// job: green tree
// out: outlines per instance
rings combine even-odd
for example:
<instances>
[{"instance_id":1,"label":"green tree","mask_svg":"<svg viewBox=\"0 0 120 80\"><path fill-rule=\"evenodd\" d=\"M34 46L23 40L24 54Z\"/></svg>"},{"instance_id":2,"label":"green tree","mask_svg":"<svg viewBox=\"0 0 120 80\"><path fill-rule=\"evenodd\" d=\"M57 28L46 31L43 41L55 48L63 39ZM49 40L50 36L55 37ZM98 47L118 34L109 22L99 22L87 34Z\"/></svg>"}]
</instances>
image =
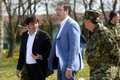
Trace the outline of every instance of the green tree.
<instances>
[{"instance_id":1,"label":"green tree","mask_svg":"<svg viewBox=\"0 0 120 80\"><path fill-rule=\"evenodd\" d=\"M41 0L33 0L35 1L31 0L17 0L19 1L11 0L3 0L3 1L5 5L6 11L8 14L8 20L9 21L5 22L6 29L8 34L8 38L10 46L9 49L7 58L8 57L9 58L13 56L13 52L15 47L17 32L17 25L24 21L26 15L31 14L35 14L36 11L38 7L37 6Z\"/></svg>"},{"instance_id":2,"label":"green tree","mask_svg":"<svg viewBox=\"0 0 120 80\"><path fill-rule=\"evenodd\" d=\"M2 0L0 0L0 61L2 58L3 46L3 30L4 32L3 24L2 11Z\"/></svg>"}]
</instances>

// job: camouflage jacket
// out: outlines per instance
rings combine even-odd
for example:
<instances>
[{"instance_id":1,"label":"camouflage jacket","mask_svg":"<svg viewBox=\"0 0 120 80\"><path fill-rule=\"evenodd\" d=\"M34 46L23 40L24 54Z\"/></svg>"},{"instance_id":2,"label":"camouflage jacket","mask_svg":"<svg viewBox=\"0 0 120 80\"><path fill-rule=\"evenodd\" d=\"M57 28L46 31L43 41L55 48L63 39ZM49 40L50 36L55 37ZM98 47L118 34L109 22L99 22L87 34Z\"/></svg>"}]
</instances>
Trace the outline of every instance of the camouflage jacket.
<instances>
[{"instance_id":1,"label":"camouflage jacket","mask_svg":"<svg viewBox=\"0 0 120 80\"><path fill-rule=\"evenodd\" d=\"M120 46L120 24L119 23L117 24L113 24L110 22L106 23L105 25L111 32L115 39L119 44L119 48Z\"/></svg>"},{"instance_id":2,"label":"camouflage jacket","mask_svg":"<svg viewBox=\"0 0 120 80\"><path fill-rule=\"evenodd\" d=\"M113 64L114 64L114 59L119 59L115 57L118 57L119 53L118 45L116 41L113 37L110 31L108 30L110 29L108 29L101 24L98 23L93 32L89 34L91 35L89 37L88 39L86 49L86 58L88 65L92 67L92 66L104 64L108 63Z\"/></svg>"}]
</instances>

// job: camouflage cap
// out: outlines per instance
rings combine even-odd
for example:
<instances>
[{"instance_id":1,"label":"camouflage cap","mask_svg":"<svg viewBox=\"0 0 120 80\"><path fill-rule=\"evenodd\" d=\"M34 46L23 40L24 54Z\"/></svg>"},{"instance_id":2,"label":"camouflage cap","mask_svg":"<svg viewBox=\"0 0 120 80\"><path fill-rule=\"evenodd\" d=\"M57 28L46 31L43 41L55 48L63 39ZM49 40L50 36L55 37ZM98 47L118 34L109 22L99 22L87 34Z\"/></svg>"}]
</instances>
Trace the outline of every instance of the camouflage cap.
<instances>
[{"instance_id":1,"label":"camouflage cap","mask_svg":"<svg viewBox=\"0 0 120 80\"><path fill-rule=\"evenodd\" d=\"M99 19L100 13L99 11L95 10L87 10L86 12L85 10L84 18L89 19L90 19L93 20L91 19L98 20Z\"/></svg>"}]
</instances>

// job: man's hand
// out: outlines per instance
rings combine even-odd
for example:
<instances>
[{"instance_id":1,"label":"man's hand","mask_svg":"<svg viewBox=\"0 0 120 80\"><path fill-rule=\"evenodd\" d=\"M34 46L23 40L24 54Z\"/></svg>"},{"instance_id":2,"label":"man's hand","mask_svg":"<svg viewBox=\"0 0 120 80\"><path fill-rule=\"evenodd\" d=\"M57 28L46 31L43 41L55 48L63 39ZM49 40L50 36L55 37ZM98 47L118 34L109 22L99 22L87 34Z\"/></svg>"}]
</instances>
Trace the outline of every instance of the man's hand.
<instances>
[{"instance_id":1,"label":"man's hand","mask_svg":"<svg viewBox=\"0 0 120 80\"><path fill-rule=\"evenodd\" d=\"M36 56L32 54L31 54L33 59L38 59L42 60L42 56L38 54Z\"/></svg>"},{"instance_id":2,"label":"man's hand","mask_svg":"<svg viewBox=\"0 0 120 80\"><path fill-rule=\"evenodd\" d=\"M19 79L20 77L20 70L16 70L16 75Z\"/></svg>"},{"instance_id":3,"label":"man's hand","mask_svg":"<svg viewBox=\"0 0 120 80\"><path fill-rule=\"evenodd\" d=\"M72 76L72 70L66 70L66 71L65 75L67 79L70 79Z\"/></svg>"}]
</instances>

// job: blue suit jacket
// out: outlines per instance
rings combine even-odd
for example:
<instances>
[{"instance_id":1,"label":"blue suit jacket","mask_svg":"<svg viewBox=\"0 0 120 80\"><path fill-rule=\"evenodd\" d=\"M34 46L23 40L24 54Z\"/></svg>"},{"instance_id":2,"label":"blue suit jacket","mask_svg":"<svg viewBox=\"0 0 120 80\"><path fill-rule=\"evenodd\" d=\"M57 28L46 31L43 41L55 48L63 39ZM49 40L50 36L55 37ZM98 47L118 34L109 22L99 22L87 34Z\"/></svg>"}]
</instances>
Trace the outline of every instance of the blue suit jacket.
<instances>
[{"instance_id":1,"label":"blue suit jacket","mask_svg":"<svg viewBox=\"0 0 120 80\"><path fill-rule=\"evenodd\" d=\"M48 67L53 70L56 69L58 69L58 65L60 65L60 69L63 71L64 71L68 68L74 71L77 71L83 69L83 63L81 51L80 46L80 37L81 33L80 28L77 22L72 19L73 18L68 18L68 19L65 24L59 36L54 38L52 45L51 51L49 57L48 63ZM59 58L57 57L56 56L56 52L58 52ZM57 46L57 50L56 48Z\"/></svg>"}]
</instances>

